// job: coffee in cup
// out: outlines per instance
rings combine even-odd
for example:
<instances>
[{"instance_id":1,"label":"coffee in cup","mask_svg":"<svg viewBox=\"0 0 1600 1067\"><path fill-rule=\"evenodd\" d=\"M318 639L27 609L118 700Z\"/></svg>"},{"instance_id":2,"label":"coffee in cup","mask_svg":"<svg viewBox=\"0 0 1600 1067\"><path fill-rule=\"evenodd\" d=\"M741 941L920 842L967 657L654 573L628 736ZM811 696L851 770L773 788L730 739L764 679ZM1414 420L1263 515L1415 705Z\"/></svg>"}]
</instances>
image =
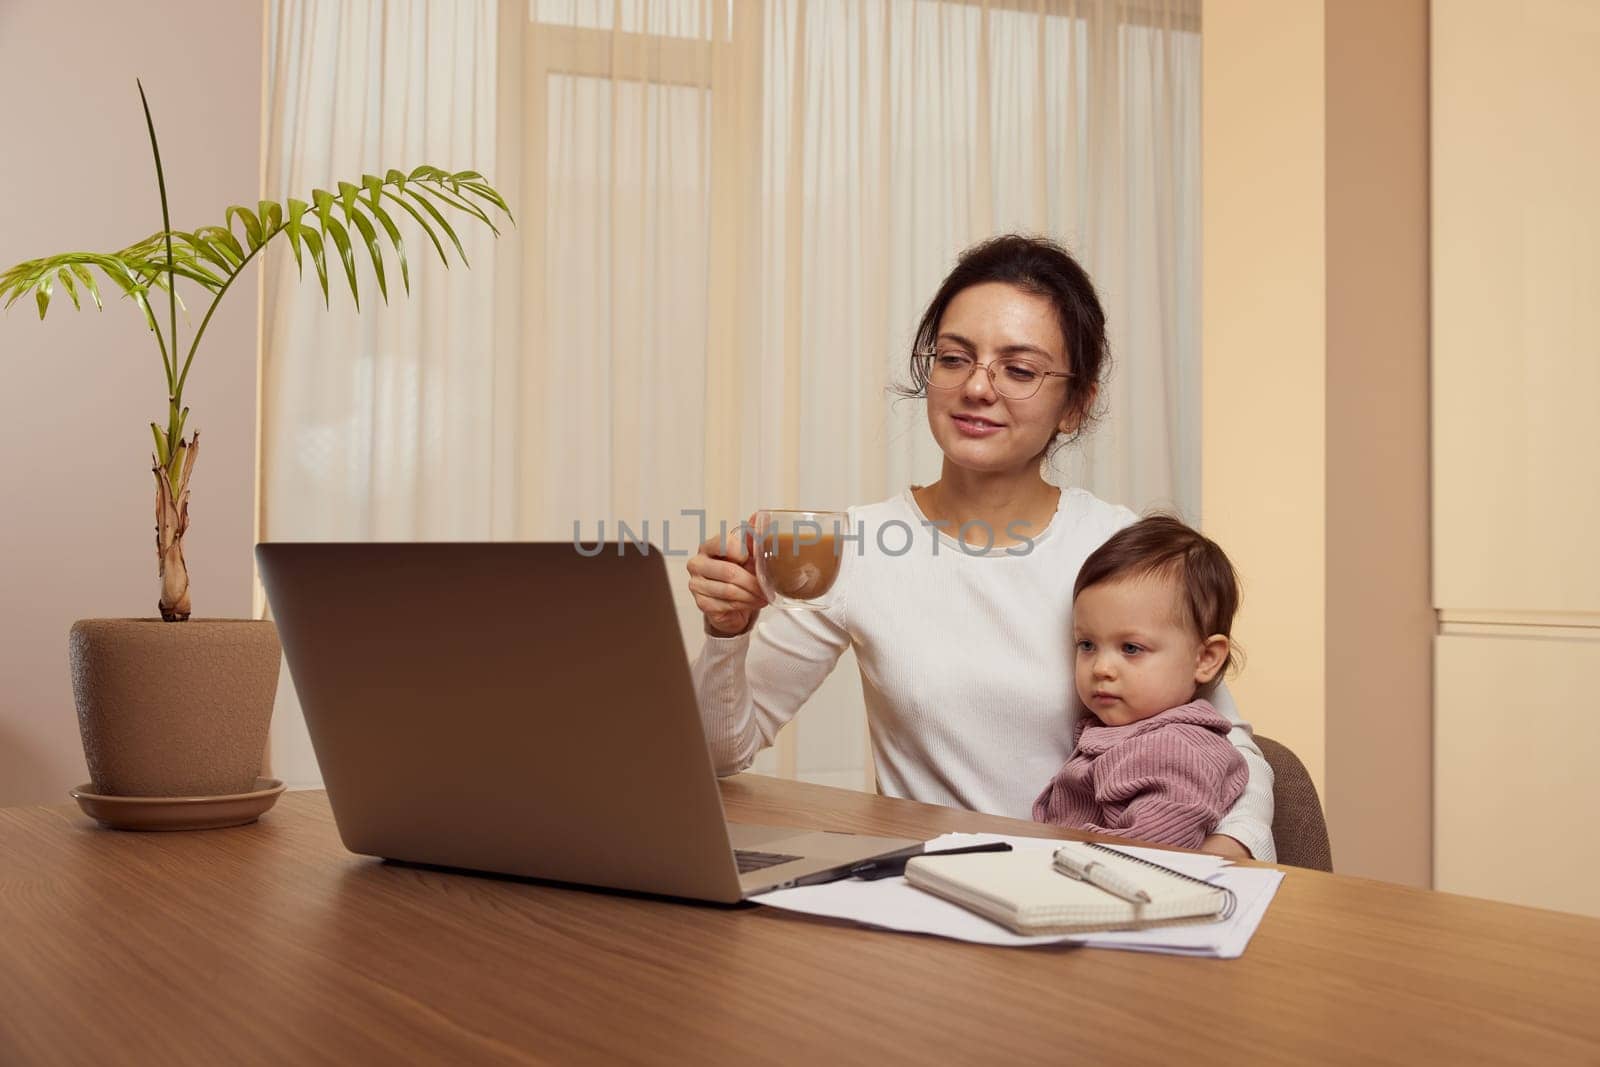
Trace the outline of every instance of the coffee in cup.
<instances>
[{"instance_id":1,"label":"coffee in cup","mask_svg":"<svg viewBox=\"0 0 1600 1067\"><path fill-rule=\"evenodd\" d=\"M757 578L768 601L777 606L791 609L820 610L830 606L829 596L839 576L844 546L840 534L847 529L848 517L842 512L766 509L756 513L753 546Z\"/></svg>"}]
</instances>

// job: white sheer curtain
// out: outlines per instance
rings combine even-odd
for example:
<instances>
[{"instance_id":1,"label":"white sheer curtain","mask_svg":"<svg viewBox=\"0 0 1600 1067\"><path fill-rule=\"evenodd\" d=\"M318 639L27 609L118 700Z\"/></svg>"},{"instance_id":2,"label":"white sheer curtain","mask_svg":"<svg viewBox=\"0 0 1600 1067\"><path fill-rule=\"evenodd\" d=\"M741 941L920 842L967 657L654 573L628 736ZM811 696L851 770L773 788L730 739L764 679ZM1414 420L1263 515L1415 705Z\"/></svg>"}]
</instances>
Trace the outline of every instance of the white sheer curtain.
<instances>
[{"instance_id":1,"label":"white sheer curtain","mask_svg":"<svg viewBox=\"0 0 1600 1067\"><path fill-rule=\"evenodd\" d=\"M938 475L938 457L918 403L893 399L917 316L962 247L999 231L1021 230L1052 235L1077 252L1104 293L1116 362L1103 426L1081 447L1059 457L1053 477L1136 507L1158 503L1198 512L1198 0L481 0L444 4L273 0L270 10L268 196L280 197L368 170L425 162L486 172L517 210L519 228L497 244L473 229L472 270L417 269L412 299L359 317L337 302L330 318L313 283L297 284L281 259L268 280L263 371L263 536L275 538L561 538L625 522L686 549L700 530L685 509L735 521L763 503L864 503ZM850 656L758 768L841 785L871 784L857 679ZM273 748L279 771L292 781L314 780L295 708L281 703ZM680 567L673 567L688 648L702 640Z\"/></svg>"},{"instance_id":2,"label":"white sheer curtain","mask_svg":"<svg viewBox=\"0 0 1600 1067\"><path fill-rule=\"evenodd\" d=\"M505 341L520 329L517 252L469 218L456 227L472 269L465 269L450 244L448 269L419 229L403 224L412 291L407 298L390 259L390 303L382 303L369 267L360 273L362 310L357 312L342 280L334 278L329 309L309 265L302 280L286 250L276 252L264 273L259 526L263 540L472 539L511 535L517 499L514 396L520 351ZM453 170L475 169L499 181L507 169L499 146L498 15L495 3L373 2L369 0L274 0L268 8L264 196L278 201L373 173L430 163ZM292 786L320 781L287 672L281 677L270 750L273 768Z\"/></svg>"}]
</instances>

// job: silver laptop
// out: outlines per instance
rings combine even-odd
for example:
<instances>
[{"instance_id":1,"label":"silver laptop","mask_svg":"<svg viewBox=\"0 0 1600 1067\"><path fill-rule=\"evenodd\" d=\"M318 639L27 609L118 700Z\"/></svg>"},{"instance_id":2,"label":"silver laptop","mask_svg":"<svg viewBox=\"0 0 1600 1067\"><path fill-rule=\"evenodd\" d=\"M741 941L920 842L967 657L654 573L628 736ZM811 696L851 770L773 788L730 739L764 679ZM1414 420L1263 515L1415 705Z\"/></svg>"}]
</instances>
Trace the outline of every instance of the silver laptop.
<instances>
[{"instance_id":1,"label":"silver laptop","mask_svg":"<svg viewBox=\"0 0 1600 1067\"><path fill-rule=\"evenodd\" d=\"M772 889L835 878L858 863L919 853L920 841L727 823L700 719L663 556L653 548L610 545L591 557L567 543L263 543L255 552L341 839L351 851L385 858L728 903Z\"/></svg>"}]
</instances>

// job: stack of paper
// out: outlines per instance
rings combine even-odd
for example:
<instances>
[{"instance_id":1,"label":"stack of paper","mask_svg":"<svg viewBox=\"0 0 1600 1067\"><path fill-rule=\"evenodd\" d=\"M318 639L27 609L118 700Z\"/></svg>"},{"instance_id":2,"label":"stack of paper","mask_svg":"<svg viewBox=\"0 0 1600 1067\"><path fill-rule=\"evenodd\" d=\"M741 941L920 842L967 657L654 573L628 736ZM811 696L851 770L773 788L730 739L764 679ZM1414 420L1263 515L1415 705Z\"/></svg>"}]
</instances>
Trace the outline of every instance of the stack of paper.
<instances>
[{"instance_id":1,"label":"stack of paper","mask_svg":"<svg viewBox=\"0 0 1600 1067\"><path fill-rule=\"evenodd\" d=\"M801 913L844 919L889 929L928 934L990 945L1019 946L1065 943L1139 951L1234 959L1242 954L1284 876L1279 870L1234 867L1224 858L1128 846L1114 846L1123 851L1232 890L1238 899L1231 917L1216 922L1074 935L1021 936L962 907L910 886L902 876L869 882L855 879L771 892L753 898L759 903ZM929 852L992 841L1007 841L1016 849L1053 849L1061 844L1055 839L993 835L948 834L926 843Z\"/></svg>"}]
</instances>

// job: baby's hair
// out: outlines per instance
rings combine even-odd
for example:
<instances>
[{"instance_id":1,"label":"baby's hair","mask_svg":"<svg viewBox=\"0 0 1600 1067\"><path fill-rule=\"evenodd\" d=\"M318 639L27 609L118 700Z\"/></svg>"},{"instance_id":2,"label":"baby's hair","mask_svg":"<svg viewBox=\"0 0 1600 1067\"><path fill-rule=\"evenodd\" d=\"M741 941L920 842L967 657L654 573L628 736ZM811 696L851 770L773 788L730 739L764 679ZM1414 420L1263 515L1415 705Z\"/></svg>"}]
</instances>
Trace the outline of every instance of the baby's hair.
<instances>
[{"instance_id":1,"label":"baby's hair","mask_svg":"<svg viewBox=\"0 0 1600 1067\"><path fill-rule=\"evenodd\" d=\"M1218 634L1230 637L1230 653L1216 680L1241 666L1241 653L1231 638L1231 627L1241 597L1237 573L1223 550L1214 542L1173 516L1155 515L1141 519L1117 532L1087 558L1080 570L1073 589L1074 600L1087 588L1116 580L1149 577L1174 578L1179 586L1183 620L1201 639Z\"/></svg>"}]
</instances>

